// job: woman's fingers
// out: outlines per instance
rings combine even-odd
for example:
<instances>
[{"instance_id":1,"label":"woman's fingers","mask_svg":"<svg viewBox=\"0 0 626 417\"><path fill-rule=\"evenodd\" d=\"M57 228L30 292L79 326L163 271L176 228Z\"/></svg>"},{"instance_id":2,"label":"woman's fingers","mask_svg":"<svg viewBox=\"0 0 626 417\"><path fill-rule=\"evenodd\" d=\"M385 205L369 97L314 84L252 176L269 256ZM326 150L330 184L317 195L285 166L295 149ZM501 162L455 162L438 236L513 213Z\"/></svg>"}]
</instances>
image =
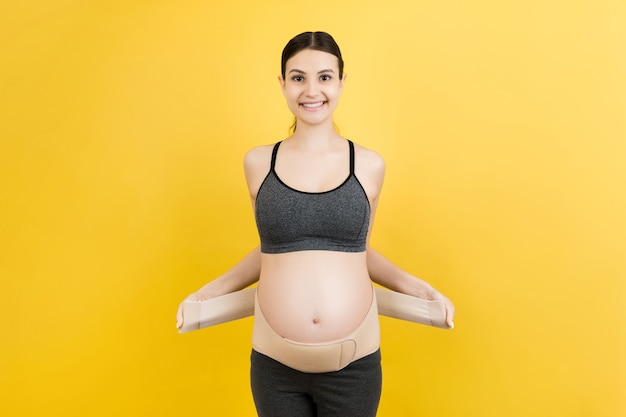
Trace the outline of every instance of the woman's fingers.
<instances>
[{"instance_id":1,"label":"woman's fingers","mask_svg":"<svg viewBox=\"0 0 626 417\"><path fill-rule=\"evenodd\" d=\"M446 322L447 324L451 329L454 328L454 320L455 310L451 303L446 303L445 307L446 309Z\"/></svg>"},{"instance_id":2,"label":"woman's fingers","mask_svg":"<svg viewBox=\"0 0 626 417\"><path fill-rule=\"evenodd\" d=\"M180 329L182 327L183 323L183 303L180 303L177 311L176 318L177 323L176 325L177 329Z\"/></svg>"}]
</instances>

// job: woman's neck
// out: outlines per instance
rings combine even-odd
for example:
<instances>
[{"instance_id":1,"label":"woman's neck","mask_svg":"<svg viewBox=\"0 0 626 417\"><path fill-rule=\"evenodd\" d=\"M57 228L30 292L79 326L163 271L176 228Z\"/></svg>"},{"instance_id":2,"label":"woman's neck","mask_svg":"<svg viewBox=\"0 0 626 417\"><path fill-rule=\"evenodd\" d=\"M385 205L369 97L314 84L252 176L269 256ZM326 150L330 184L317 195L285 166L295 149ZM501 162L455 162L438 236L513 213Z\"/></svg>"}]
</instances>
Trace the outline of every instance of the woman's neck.
<instances>
[{"instance_id":1,"label":"woman's neck","mask_svg":"<svg viewBox=\"0 0 626 417\"><path fill-rule=\"evenodd\" d=\"M332 122L313 125L302 123L297 124L296 130L290 138L294 141L300 142L304 145L310 144L312 146L319 146L337 139L341 139L341 136L337 132Z\"/></svg>"}]
</instances>

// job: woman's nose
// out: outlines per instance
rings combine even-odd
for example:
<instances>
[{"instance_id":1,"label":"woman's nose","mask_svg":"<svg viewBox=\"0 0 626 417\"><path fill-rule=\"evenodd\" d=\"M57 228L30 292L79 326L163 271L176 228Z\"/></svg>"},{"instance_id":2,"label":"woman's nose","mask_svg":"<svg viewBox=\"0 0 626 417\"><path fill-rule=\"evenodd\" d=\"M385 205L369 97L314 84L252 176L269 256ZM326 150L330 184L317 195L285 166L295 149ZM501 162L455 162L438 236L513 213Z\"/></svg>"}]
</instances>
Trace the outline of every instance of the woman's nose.
<instances>
[{"instance_id":1,"label":"woman's nose","mask_svg":"<svg viewBox=\"0 0 626 417\"><path fill-rule=\"evenodd\" d=\"M316 82L307 82L305 88L305 94L310 97L314 97L317 95L318 91L318 86Z\"/></svg>"}]
</instances>

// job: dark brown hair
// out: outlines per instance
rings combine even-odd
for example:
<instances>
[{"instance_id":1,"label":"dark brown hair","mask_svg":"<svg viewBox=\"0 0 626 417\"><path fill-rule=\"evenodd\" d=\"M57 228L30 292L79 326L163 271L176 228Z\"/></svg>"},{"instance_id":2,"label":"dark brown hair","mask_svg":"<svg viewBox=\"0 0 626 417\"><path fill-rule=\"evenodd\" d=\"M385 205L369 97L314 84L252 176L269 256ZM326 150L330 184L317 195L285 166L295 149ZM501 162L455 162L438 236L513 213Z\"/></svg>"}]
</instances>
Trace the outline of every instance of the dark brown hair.
<instances>
[{"instance_id":1,"label":"dark brown hair","mask_svg":"<svg viewBox=\"0 0 626 417\"><path fill-rule=\"evenodd\" d=\"M281 63L281 73L284 79L286 68L286 62L294 55L303 50L309 49L321 51L329 53L337 57L338 61L339 78L342 78L344 64L339 46L338 45L330 34L317 31L319 32L305 32L298 35L291 39L283 49Z\"/></svg>"}]
</instances>

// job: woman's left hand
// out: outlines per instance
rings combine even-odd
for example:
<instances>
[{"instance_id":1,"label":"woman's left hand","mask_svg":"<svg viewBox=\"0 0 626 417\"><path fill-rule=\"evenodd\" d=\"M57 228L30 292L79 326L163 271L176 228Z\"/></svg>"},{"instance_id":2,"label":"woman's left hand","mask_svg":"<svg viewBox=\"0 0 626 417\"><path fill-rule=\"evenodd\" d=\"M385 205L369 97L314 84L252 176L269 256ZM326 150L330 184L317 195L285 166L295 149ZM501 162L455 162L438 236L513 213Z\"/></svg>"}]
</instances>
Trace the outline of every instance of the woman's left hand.
<instances>
[{"instance_id":1,"label":"woman's left hand","mask_svg":"<svg viewBox=\"0 0 626 417\"><path fill-rule=\"evenodd\" d=\"M435 290L431 290L433 291L429 295L429 300L443 300L445 305L446 313L446 322L448 326L452 329L454 326L454 321L455 309L454 305L451 300L446 297L442 294Z\"/></svg>"}]
</instances>

